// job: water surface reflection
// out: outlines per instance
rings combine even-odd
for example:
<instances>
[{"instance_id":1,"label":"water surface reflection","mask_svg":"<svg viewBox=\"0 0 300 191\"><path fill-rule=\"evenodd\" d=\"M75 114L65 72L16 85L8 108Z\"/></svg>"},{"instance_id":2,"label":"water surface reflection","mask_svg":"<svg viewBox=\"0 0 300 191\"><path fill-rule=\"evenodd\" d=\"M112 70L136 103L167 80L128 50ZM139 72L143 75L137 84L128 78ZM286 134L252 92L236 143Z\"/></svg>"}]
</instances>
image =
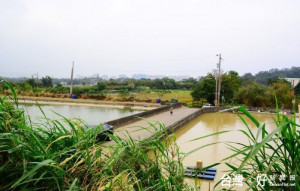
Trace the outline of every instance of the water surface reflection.
<instances>
[{"instance_id":1,"label":"water surface reflection","mask_svg":"<svg viewBox=\"0 0 300 191\"><path fill-rule=\"evenodd\" d=\"M124 109L110 108L97 107L79 106L57 105L43 105L41 106L47 117L51 119L59 119L63 118L59 116L53 112L54 110L57 114L58 113L67 118L79 118L85 121L90 124L99 124L100 122L104 122L112 120L131 115L142 112L143 111L137 110ZM20 104L20 108L24 108L25 112L29 115L34 122L38 122L43 116L43 115L38 107L34 104Z\"/></svg>"}]
</instances>

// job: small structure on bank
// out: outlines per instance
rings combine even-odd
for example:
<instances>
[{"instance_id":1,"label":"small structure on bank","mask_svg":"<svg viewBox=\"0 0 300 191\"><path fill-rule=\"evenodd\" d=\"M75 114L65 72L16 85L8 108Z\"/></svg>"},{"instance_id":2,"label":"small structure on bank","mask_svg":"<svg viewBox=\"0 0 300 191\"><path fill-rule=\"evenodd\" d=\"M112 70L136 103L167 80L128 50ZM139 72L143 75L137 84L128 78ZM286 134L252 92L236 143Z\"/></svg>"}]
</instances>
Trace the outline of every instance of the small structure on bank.
<instances>
[{"instance_id":1,"label":"small structure on bank","mask_svg":"<svg viewBox=\"0 0 300 191\"><path fill-rule=\"evenodd\" d=\"M196 166L188 166L185 170L184 175L190 177L196 177L201 179L210 180L214 180L215 176L216 176L217 170L216 168L209 168L205 170L201 171L199 170L203 169L203 162L201 161L197 161L196 164Z\"/></svg>"}]
</instances>

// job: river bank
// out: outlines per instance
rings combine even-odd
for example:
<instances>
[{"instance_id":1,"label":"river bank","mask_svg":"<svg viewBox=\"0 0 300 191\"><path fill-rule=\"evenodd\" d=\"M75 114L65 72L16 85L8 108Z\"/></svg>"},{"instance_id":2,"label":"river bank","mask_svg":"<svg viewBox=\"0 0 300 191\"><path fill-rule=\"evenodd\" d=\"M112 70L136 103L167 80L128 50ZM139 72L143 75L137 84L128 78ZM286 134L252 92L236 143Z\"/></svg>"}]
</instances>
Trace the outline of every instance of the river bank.
<instances>
[{"instance_id":1,"label":"river bank","mask_svg":"<svg viewBox=\"0 0 300 191\"><path fill-rule=\"evenodd\" d=\"M140 110L151 110L157 108L161 106L160 104L152 103L148 103L138 102L140 103L134 102L114 102L104 101L92 100L80 99L60 98L51 98L31 97L26 97L20 96L19 99L19 103L26 104L35 104L37 101L39 104L46 105L61 105L82 106L102 107L111 108L127 109Z\"/></svg>"}]
</instances>

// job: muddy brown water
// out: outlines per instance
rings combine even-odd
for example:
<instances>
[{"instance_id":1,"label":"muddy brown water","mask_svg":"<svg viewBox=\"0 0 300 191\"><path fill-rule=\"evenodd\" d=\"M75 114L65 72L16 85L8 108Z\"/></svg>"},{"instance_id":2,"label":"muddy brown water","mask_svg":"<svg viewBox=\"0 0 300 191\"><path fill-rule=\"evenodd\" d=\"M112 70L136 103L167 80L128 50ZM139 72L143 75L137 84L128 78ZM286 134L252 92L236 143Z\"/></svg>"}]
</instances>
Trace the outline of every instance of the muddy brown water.
<instances>
[{"instance_id":1,"label":"muddy brown water","mask_svg":"<svg viewBox=\"0 0 300 191\"><path fill-rule=\"evenodd\" d=\"M210 113L208 114L204 114L176 132L176 142L180 148L181 152L187 153L201 146L209 143L230 141L242 143L248 143L247 137L237 130L247 130L245 125L242 121L236 114L230 113ZM229 156L233 153L226 147L225 143L221 143L213 145L201 149L187 156L183 162L184 166L195 166L197 160L203 161L203 167L216 163ZM229 170L224 163L216 167L218 171L214 181L198 180L187 178L186 181L201 188L201 190L213 190L214 185L222 178L222 176L227 173L221 171ZM275 115L259 113L251 113L259 122L265 122L267 131L276 128L272 115L276 119ZM228 133L216 135L199 140L193 141L189 141L209 134L220 132L226 130L231 130ZM257 127L244 115L243 115L252 131L256 133ZM243 187L235 187L236 190L245 190L246 186L244 182ZM219 185L218 190L224 188L230 188L220 186ZM234 163L236 161L230 161L230 163ZM299 117L297 121L299 125Z\"/></svg>"}]
</instances>

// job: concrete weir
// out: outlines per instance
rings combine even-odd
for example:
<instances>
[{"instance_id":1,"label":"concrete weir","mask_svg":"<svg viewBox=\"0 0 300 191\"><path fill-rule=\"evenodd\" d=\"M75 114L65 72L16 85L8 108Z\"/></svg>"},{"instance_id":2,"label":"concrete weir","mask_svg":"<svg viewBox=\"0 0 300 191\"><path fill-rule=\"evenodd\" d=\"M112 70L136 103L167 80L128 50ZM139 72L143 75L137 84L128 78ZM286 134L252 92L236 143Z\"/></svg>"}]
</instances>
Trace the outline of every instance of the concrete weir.
<instances>
[{"instance_id":1,"label":"concrete weir","mask_svg":"<svg viewBox=\"0 0 300 191\"><path fill-rule=\"evenodd\" d=\"M130 137L134 140L142 140L156 136L153 134L159 128L160 124L164 124L168 134L176 131L193 120L199 116L204 113L208 113L217 112L224 109L223 107L194 108L188 108L184 106L180 103L177 103L152 110L144 112L130 116L107 122L109 125L113 125L115 128L114 134L121 137L126 139ZM108 142L105 144L112 144L112 142Z\"/></svg>"}]
</instances>

